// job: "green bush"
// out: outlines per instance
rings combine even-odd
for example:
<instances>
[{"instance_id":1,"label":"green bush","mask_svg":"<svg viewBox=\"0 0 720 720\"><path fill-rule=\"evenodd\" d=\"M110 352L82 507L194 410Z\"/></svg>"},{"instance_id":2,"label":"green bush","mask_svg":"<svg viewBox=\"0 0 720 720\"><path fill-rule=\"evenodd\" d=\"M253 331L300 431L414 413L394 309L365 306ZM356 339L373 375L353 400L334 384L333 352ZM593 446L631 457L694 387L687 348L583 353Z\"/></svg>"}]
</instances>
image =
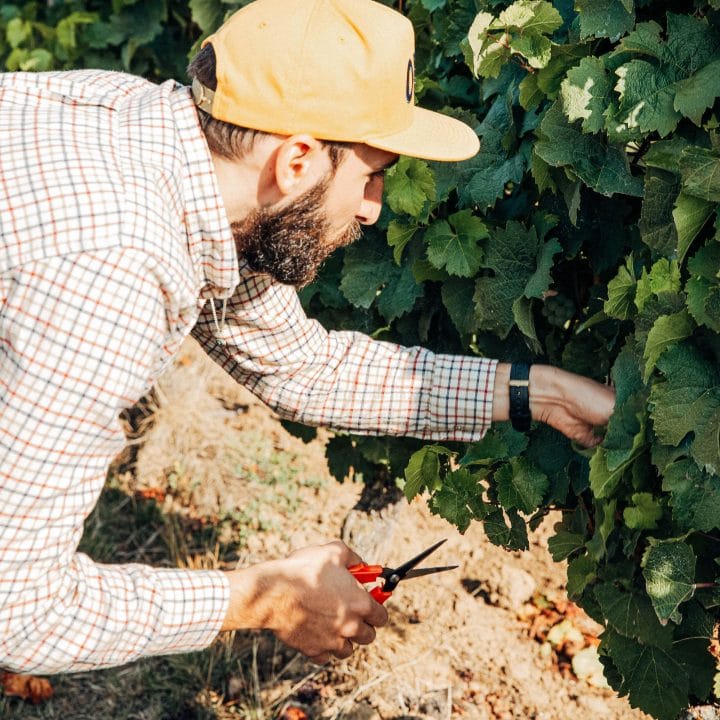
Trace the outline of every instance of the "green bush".
<instances>
[{"instance_id":1,"label":"green bush","mask_svg":"<svg viewBox=\"0 0 720 720\"><path fill-rule=\"evenodd\" d=\"M528 547L527 532L553 508L564 512L549 546L556 561L568 560L568 595L605 626L600 651L607 678L616 691L659 720L672 720L686 706L712 699L715 662L709 651L720 604L720 261L716 214L720 195L720 141L717 97L720 91L720 1L580 0L407 0L399 5L417 27L417 94L422 104L458 116L476 128L483 145L475 159L449 165L404 158L386 176L387 210L361 241L332 257L315 283L300 294L307 310L328 326L361 329L380 338L442 351L554 364L616 385L618 402L602 446L592 453L575 447L553 430L537 424L526 437L499 423L475 445L424 446L416 440L338 436L328 446L331 469L342 478L351 464L368 476L378 472L402 476L408 499L428 489L430 508L462 529L479 520L491 541L517 550ZM8 69L57 69L90 66L120 68L156 79L180 77L192 44L242 3L194 0L183 10L161 0L131 2L6 5L0 9L0 55Z\"/></svg>"}]
</instances>

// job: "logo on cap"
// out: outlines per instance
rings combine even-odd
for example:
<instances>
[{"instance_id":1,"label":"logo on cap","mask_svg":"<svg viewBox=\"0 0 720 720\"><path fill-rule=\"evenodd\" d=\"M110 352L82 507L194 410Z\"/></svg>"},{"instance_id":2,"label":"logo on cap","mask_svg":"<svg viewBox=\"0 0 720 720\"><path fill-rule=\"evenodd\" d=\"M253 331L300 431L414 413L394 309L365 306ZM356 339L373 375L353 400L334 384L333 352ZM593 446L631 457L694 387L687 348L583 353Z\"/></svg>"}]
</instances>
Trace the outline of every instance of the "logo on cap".
<instances>
[{"instance_id":1,"label":"logo on cap","mask_svg":"<svg viewBox=\"0 0 720 720\"><path fill-rule=\"evenodd\" d=\"M409 104L412 101L414 92L414 68L412 58L408 62L406 74L406 100Z\"/></svg>"}]
</instances>

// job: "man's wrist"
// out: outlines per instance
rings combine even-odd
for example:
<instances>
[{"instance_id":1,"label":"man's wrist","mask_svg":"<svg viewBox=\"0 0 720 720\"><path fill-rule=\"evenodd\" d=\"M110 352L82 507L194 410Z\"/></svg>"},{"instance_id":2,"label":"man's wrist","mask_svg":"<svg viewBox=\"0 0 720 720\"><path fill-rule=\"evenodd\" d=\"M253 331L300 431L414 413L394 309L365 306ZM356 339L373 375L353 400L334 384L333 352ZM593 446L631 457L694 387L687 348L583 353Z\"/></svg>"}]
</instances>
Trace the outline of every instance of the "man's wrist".
<instances>
[{"instance_id":1,"label":"man's wrist","mask_svg":"<svg viewBox=\"0 0 720 720\"><path fill-rule=\"evenodd\" d=\"M529 399L530 411L532 419L542 421L548 410L551 406L560 404L563 400L563 390L560 376L562 371L552 366L533 363L530 367L529 380ZM509 410L509 388L511 363L498 363L497 365L493 390L493 407L492 418L493 422L506 421L510 419Z\"/></svg>"},{"instance_id":2,"label":"man's wrist","mask_svg":"<svg viewBox=\"0 0 720 720\"><path fill-rule=\"evenodd\" d=\"M551 407L562 403L563 395L562 383L559 377L562 371L550 365L532 364L530 371L530 382L531 390L529 398L531 415L533 419L543 421Z\"/></svg>"},{"instance_id":3,"label":"man's wrist","mask_svg":"<svg viewBox=\"0 0 720 720\"><path fill-rule=\"evenodd\" d=\"M263 606L263 596L266 590L261 565L254 565L245 568L228 571L226 575L230 588L230 599L227 613L221 629L225 631L241 629L265 629L268 625L268 612Z\"/></svg>"},{"instance_id":4,"label":"man's wrist","mask_svg":"<svg viewBox=\"0 0 720 720\"><path fill-rule=\"evenodd\" d=\"M493 391L492 422L508 421L509 417L509 392L508 394L510 371L510 363L498 363L496 367Z\"/></svg>"}]
</instances>

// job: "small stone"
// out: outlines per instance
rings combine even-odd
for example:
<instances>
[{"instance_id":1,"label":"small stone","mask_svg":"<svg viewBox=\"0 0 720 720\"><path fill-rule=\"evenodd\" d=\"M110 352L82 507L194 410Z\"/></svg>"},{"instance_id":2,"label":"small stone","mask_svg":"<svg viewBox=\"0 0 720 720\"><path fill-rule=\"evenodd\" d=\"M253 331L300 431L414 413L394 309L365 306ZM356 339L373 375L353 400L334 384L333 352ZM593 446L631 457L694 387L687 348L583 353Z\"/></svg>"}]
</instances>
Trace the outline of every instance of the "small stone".
<instances>
[{"instance_id":1,"label":"small stone","mask_svg":"<svg viewBox=\"0 0 720 720\"><path fill-rule=\"evenodd\" d=\"M537 584L534 578L528 573L522 569L506 566L501 570L501 583L498 589L498 593L502 598L501 604L516 612L520 611L523 607L533 596L537 588Z\"/></svg>"},{"instance_id":2,"label":"small stone","mask_svg":"<svg viewBox=\"0 0 720 720\"><path fill-rule=\"evenodd\" d=\"M603 672L603 666L599 658L598 653L596 648L591 646L580 651L572 658L572 667L573 671L578 678L597 688L609 688L609 686Z\"/></svg>"},{"instance_id":3,"label":"small stone","mask_svg":"<svg viewBox=\"0 0 720 720\"><path fill-rule=\"evenodd\" d=\"M587 717L599 718L611 716L613 713L603 698L589 695L582 695L578 697L577 701L579 705L588 711Z\"/></svg>"}]
</instances>

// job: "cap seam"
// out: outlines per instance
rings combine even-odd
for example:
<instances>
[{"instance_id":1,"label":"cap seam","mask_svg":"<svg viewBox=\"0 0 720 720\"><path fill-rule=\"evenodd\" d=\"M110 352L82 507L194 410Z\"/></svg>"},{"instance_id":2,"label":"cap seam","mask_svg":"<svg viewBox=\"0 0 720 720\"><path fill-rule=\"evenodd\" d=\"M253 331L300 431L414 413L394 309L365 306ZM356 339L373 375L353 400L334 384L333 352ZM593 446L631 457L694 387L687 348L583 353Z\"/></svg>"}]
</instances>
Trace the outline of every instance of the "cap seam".
<instances>
[{"instance_id":1,"label":"cap seam","mask_svg":"<svg viewBox=\"0 0 720 720\"><path fill-rule=\"evenodd\" d=\"M306 68L310 64L305 62L299 62L297 81L291 91L291 118L290 127L296 126L297 120L297 111L299 100L299 94L301 89L304 85ZM311 25L314 17L317 12L320 4L326 0L315 0L311 12L307 14L307 19L302 33L301 50L301 57L305 58L307 43Z\"/></svg>"}]
</instances>

